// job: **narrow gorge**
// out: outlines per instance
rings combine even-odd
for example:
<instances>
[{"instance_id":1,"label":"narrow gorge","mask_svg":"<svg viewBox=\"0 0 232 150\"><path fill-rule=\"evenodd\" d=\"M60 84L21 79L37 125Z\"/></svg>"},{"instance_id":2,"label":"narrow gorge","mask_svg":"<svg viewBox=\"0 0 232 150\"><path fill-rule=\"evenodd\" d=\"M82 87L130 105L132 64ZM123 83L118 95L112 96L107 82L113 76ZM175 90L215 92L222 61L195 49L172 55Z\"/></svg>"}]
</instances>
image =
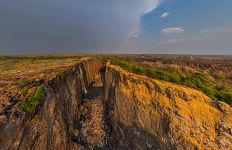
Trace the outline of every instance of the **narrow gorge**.
<instances>
[{"instance_id":1,"label":"narrow gorge","mask_svg":"<svg viewBox=\"0 0 232 150\"><path fill-rule=\"evenodd\" d=\"M129 149L133 150L148 149L232 149L232 108L225 103L212 100L201 92L191 88L176 84L158 80L154 80L144 76L129 73L117 66L110 65L109 63L104 64L100 59L92 58L77 63L73 67L68 69L61 75L59 75L46 82L41 81L45 94L42 101L34 111L30 112L25 112L19 108L19 99L17 95L13 96L4 96L0 97L5 102L0 111L0 150L30 149L42 150L49 149L59 150L74 149Z\"/></svg>"}]
</instances>

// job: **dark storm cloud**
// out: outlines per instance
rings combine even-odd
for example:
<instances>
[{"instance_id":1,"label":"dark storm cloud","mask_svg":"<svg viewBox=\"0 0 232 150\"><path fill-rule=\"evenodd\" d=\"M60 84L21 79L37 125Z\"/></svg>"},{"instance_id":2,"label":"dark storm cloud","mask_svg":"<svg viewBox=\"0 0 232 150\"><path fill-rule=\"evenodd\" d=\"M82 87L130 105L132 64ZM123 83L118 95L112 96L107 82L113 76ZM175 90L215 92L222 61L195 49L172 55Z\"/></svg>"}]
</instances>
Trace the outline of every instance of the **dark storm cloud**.
<instances>
[{"instance_id":1,"label":"dark storm cloud","mask_svg":"<svg viewBox=\"0 0 232 150\"><path fill-rule=\"evenodd\" d=\"M142 15L152 10L161 2L157 0L78 0L0 0L0 54L13 53L31 53L54 52L74 52L78 51L85 52L97 50L109 50L120 49L130 37L137 33L139 20Z\"/></svg>"}]
</instances>

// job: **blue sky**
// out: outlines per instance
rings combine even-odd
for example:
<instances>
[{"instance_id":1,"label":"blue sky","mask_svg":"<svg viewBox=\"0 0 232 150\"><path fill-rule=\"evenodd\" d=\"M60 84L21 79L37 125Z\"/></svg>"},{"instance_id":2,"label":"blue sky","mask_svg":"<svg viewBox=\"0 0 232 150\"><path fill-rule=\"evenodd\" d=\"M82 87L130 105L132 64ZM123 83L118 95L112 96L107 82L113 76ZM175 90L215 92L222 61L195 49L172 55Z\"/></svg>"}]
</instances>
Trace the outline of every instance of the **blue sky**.
<instances>
[{"instance_id":1,"label":"blue sky","mask_svg":"<svg viewBox=\"0 0 232 150\"><path fill-rule=\"evenodd\" d=\"M232 17L230 17L232 14L232 1L228 0L221 1L217 0L165 0L160 6L149 13L144 15L141 19L140 24L140 34L137 39L133 39L133 43L137 41L137 46L141 46L140 49L144 48L151 53L176 53L199 54L232 54ZM162 32L162 30L171 28L182 30L178 33L174 32L166 33Z\"/></svg>"},{"instance_id":2,"label":"blue sky","mask_svg":"<svg viewBox=\"0 0 232 150\"><path fill-rule=\"evenodd\" d=\"M82 52L91 53L132 53L191 54L232 54L232 0L116 0L99 0L95 1L87 0L42 0L38 1L32 0L0 0L0 54L21 54Z\"/></svg>"}]
</instances>

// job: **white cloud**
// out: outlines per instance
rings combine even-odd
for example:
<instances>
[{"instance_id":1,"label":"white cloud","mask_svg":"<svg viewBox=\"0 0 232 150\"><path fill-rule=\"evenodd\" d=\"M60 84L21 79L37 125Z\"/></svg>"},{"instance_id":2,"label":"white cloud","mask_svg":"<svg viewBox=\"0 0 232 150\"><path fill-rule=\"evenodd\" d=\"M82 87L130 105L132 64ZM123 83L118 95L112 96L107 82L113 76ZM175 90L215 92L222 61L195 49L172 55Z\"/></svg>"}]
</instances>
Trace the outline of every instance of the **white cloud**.
<instances>
[{"instance_id":1,"label":"white cloud","mask_svg":"<svg viewBox=\"0 0 232 150\"><path fill-rule=\"evenodd\" d=\"M125 18L129 19L127 18L132 18L134 19L133 26L131 26L131 30L128 35L128 38L126 39L137 38L138 38L140 34L140 20L142 16L151 12L159 6L164 0L148 0L144 1L138 0L134 0L133 2L133 6L135 7L133 11L129 11L133 14L129 14L132 15L127 17L125 15ZM138 11L136 15L136 13L133 12L135 12ZM127 11L129 10L127 9L126 9Z\"/></svg>"},{"instance_id":2,"label":"white cloud","mask_svg":"<svg viewBox=\"0 0 232 150\"><path fill-rule=\"evenodd\" d=\"M164 0L147 0L142 2L146 3L145 6L146 10L145 13L149 13L150 12L159 6L163 1Z\"/></svg>"},{"instance_id":3,"label":"white cloud","mask_svg":"<svg viewBox=\"0 0 232 150\"><path fill-rule=\"evenodd\" d=\"M169 16L171 14L168 12L163 13L160 17L161 18L165 18Z\"/></svg>"},{"instance_id":4,"label":"white cloud","mask_svg":"<svg viewBox=\"0 0 232 150\"><path fill-rule=\"evenodd\" d=\"M173 33L178 34L184 32L184 29L181 27L175 27L171 28L165 28L160 31L163 32L165 34L175 34Z\"/></svg>"},{"instance_id":5,"label":"white cloud","mask_svg":"<svg viewBox=\"0 0 232 150\"><path fill-rule=\"evenodd\" d=\"M200 33L223 33L228 32L226 33L231 32L232 32L232 27L217 27L213 28L207 28L200 30Z\"/></svg>"}]
</instances>

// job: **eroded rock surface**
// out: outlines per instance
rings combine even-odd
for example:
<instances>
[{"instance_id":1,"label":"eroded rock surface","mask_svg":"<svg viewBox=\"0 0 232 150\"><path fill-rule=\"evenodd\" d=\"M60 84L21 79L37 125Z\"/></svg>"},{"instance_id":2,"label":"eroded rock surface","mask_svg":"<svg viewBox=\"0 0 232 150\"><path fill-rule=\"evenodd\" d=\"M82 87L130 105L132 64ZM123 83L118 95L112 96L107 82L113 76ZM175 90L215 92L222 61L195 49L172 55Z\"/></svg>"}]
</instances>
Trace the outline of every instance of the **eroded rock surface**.
<instances>
[{"instance_id":1,"label":"eroded rock surface","mask_svg":"<svg viewBox=\"0 0 232 150\"><path fill-rule=\"evenodd\" d=\"M98 60L94 59L91 59L78 63L70 69L65 72L62 76L57 76L48 81L43 83L46 93L46 95L40 105L35 111L31 112L26 112L20 109L19 104L21 100L20 97L14 96L14 102L11 102L11 98L6 97L6 101L10 100L9 101L9 107L4 107L0 116L0 149L72 149L77 149L83 147L75 140L75 136L79 135L78 126L80 117L81 104L85 90L90 84L100 79L101 78L100 71L102 67L102 63ZM82 71L80 73L80 67Z\"/></svg>"},{"instance_id":2,"label":"eroded rock surface","mask_svg":"<svg viewBox=\"0 0 232 150\"><path fill-rule=\"evenodd\" d=\"M231 131L232 119L232 108L228 105L222 102L217 102L208 98L206 95L196 90L179 85L156 80L149 79L145 77L131 74L124 71L118 67L108 65L106 72L106 81L105 85L106 93L105 98L109 106L109 114L111 121L111 125L113 129L114 145L116 149L193 149L232 149L232 135Z\"/></svg>"}]
</instances>

